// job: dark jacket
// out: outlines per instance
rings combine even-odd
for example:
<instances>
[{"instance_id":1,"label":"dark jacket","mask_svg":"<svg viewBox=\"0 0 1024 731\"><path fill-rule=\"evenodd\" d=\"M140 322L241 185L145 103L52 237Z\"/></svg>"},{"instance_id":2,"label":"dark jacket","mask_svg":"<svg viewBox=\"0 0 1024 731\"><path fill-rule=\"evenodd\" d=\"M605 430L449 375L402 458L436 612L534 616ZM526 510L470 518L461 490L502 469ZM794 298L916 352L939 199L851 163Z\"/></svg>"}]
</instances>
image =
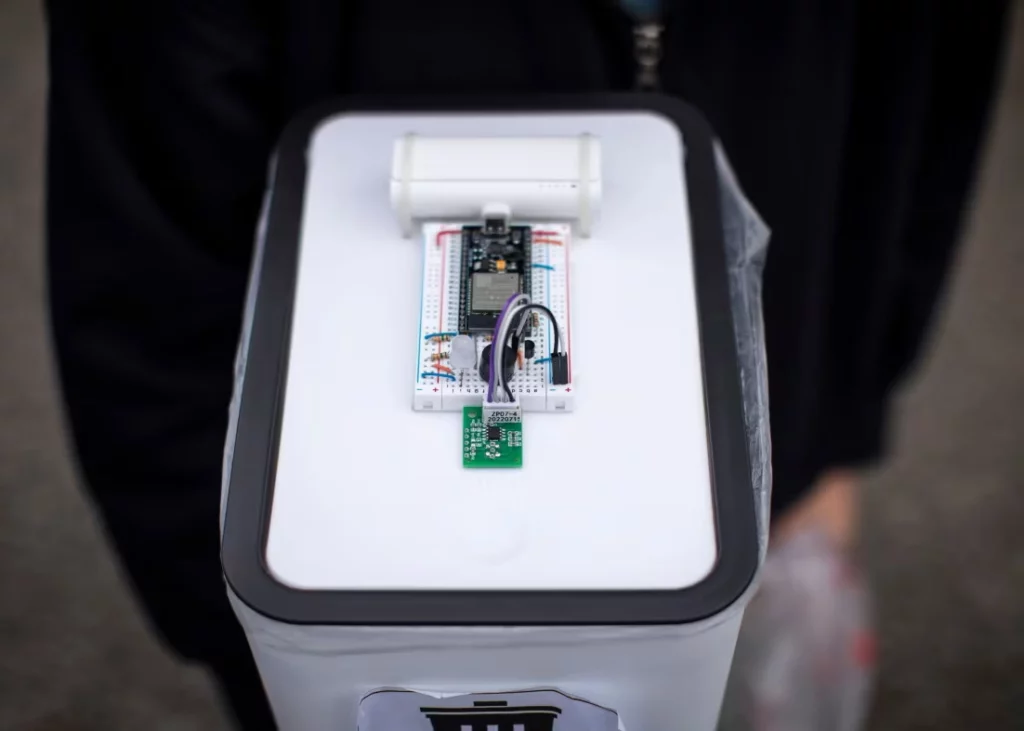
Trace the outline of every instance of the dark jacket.
<instances>
[{"instance_id":1,"label":"dark jacket","mask_svg":"<svg viewBox=\"0 0 1024 731\"><path fill-rule=\"evenodd\" d=\"M82 471L128 569L158 625L181 651L207 659L223 651L231 620L218 566L218 500L221 454L247 266L270 152L282 127L296 111L324 97L357 92L492 94L506 92L628 89L633 76L630 21L606 0L184 0L171 2L49 0L51 78L47 212L52 319L63 388ZM667 0L663 88L703 110L722 139L748 195L773 229L765 289L777 510L800 496L824 468L861 464L880 455L888 391L917 353L953 248L996 76L1006 2L927 0Z\"/></svg>"}]
</instances>

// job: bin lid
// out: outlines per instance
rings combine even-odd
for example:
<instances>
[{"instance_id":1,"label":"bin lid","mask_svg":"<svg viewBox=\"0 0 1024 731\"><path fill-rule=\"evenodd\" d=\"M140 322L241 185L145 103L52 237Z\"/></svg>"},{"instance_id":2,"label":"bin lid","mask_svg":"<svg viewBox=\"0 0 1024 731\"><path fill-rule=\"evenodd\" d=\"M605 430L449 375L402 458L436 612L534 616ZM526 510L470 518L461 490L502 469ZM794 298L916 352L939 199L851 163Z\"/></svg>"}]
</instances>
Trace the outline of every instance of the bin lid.
<instances>
[{"instance_id":1,"label":"bin lid","mask_svg":"<svg viewBox=\"0 0 1024 731\"><path fill-rule=\"evenodd\" d=\"M254 291L251 327L243 341L245 376L239 400L224 522L223 553L226 576L237 596L260 613L283 621L331 624L600 624L690 621L715 614L742 594L757 567L757 542L710 131L696 112L664 97L604 96L432 103L429 110L405 100L346 100L311 111L290 126L278 150ZM389 206L388 178L393 140L411 131L427 135L596 135L603 146L604 205L594 238L572 243L572 343L576 405L573 414L525 413L523 468L471 470L462 467L462 414L413 412L408 385L418 330L422 245L402 238Z\"/></svg>"}]
</instances>

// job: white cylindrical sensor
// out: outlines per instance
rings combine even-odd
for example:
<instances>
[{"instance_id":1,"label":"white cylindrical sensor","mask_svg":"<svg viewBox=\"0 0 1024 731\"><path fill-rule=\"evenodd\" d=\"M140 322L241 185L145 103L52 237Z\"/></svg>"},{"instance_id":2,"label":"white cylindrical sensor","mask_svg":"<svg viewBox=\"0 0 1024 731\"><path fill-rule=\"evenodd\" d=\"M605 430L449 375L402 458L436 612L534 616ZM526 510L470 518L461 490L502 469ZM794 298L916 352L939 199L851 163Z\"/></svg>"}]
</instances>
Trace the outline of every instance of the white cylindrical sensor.
<instances>
[{"instance_id":1,"label":"white cylindrical sensor","mask_svg":"<svg viewBox=\"0 0 1024 731\"><path fill-rule=\"evenodd\" d=\"M450 351L449 362L452 368L457 369L464 369L475 368L477 359L476 344L472 336L461 334L453 338Z\"/></svg>"},{"instance_id":2,"label":"white cylindrical sensor","mask_svg":"<svg viewBox=\"0 0 1024 731\"><path fill-rule=\"evenodd\" d=\"M571 137L519 137L513 138L425 137L409 134L395 141L391 181L391 202L405 234L411 235L414 220L477 219L486 205L498 203L508 205L515 220L567 220L577 222L581 236L588 236L601 202L601 156L599 139L587 134Z\"/></svg>"}]
</instances>

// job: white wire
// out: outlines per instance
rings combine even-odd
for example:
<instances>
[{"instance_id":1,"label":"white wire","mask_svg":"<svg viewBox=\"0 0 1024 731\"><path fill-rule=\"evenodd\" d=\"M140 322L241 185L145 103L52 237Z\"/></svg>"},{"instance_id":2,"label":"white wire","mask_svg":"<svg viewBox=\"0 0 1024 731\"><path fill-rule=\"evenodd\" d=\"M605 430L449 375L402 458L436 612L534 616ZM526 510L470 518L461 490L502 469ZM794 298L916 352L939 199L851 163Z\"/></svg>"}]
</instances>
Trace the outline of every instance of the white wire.
<instances>
[{"instance_id":1,"label":"white wire","mask_svg":"<svg viewBox=\"0 0 1024 731\"><path fill-rule=\"evenodd\" d=\"M492 343L492 348L495 355L495 400L508 403L509 399L506 389L506 383L504 377L504 350L510 334L511 325L515 320L517 313L523 309L523 305L516 305L509 309L496 342Z\"/></svg>"},{"instance_id":2,"label":"white wire","mask_svg":"<svg viewBox=\"0 0 1024 731\"><path fill-rule=\"evenodd\" d=\"M508 396L505 390L504 371L504 350L505 344L509 338L509 331L517 313L530 304L530 298L526 295L522 295L507 311L501 327L492 343L492 353L494 354L495 386L493 399L497 402L509 402Z\"/></svg>"},{"instance_id":3,"label":"white wire","mask_svg":"<svg viewBox=\"0 0 1024 731\"><path fill-rule=\"evenodd\" d=\"M502 327L492 345L492 351L495 355L495 378L494 401L503 403L509 401L505 388L506 384L504 378L504 347L509 338L509 330L519 314L524 313L517 332L517 337L521 337L528 325L532 306L528 296L524 295L508 309L502 323ZM564 340L562 340L558 322L552 318L548 318L559 337L560 346L564 348ZM540 312L546 317L546 313Z\"/></svg>"}]
</instances>

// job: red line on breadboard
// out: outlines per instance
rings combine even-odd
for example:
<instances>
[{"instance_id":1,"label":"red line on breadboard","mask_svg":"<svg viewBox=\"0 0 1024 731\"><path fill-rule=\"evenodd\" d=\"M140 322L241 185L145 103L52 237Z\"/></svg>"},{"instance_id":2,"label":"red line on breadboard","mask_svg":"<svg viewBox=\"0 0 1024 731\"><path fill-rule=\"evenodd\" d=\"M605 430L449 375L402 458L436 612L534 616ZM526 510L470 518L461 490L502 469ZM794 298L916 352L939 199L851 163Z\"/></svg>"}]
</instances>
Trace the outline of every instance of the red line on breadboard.
<instances>
[{"instance_id":1,"label":"red line on breadboard","mask_svg":"<svg viewBox=\"0 0 1024 731\"><path fill-rule=\"evenodd\" d=\"M569 380L569 384L572 385L572 365L571 344L572 340L571 335L571 290L570 286L571 272L571 268L569 260L569 247L563 248L563 257L565 272L566 300L566 320L567 342L564 347L567 355L567 363Z\"/></svg>"},{"instance_id":2,"label":"red line on breadboard","mask_svg":"<svg viewBox=\"0 0 1024 731\"><path fill-rule=\"evenodd\" d=\"M442 239L446 236L456 234L462 234L461 230L457 229L442 229L437 232L435 240L437 246L442 246Z\"/></svg>"},{"instance_id":3,"label":"red line on breadboard","mask_svg":"<svg viewBox=\"0 0 1024 731\"><path fill-rule=\"evenodd\" d=\"M444 324L444 310L446 286L447 265L446 260L447 244L442 247L442 253L440 291L440 300L438 330L439 333L445 331ZM438 336L437 341L436 354L440 356L443 338ZM444 235L453 231L449 230L443 230L438 233L437 238L438 243L440 243ZM440 376L435 376L435 384L440 383Z\"/></svg>"}]
</instances>

